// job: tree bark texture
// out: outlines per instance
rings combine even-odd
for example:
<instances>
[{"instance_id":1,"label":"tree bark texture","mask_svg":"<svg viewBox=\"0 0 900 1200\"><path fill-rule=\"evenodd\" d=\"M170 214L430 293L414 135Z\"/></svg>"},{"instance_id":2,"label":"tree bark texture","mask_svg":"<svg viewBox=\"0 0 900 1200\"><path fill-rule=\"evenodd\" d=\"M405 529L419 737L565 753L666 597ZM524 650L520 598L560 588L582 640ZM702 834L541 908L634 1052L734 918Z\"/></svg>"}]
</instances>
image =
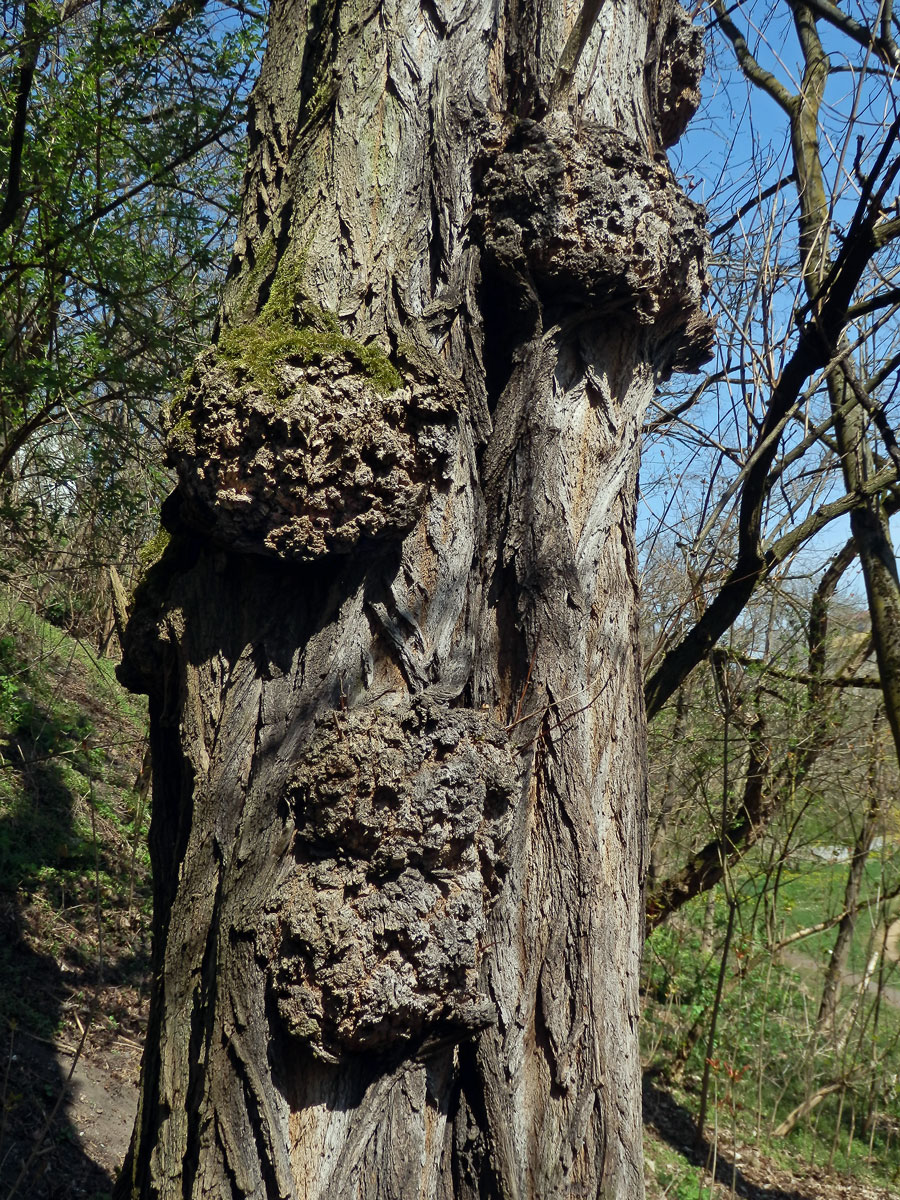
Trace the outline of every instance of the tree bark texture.
<instances>
[{"instance_id":1,"label":"tree bark texture","mask_svg":"<svg viewBox=\"0 0 900 1200\"><path fill-rule=\"evenodd\" d=\"M138 1121L119 1197L409 1198L642 1196L637 994L645 855L645 769L633 530L641 413L659 378L705 354L710 330L700 310L706 248L702 212L679 192L661 148L676 139L696 102L700 39L679 7L535 0L278 0L251 113L251 152L241 226L215 346L200 356L172 411L167 445L179 482L162 515L171 541L136 593L121 676L150 695L154 768L154 984Z\"/></svg>"}]
</instances>

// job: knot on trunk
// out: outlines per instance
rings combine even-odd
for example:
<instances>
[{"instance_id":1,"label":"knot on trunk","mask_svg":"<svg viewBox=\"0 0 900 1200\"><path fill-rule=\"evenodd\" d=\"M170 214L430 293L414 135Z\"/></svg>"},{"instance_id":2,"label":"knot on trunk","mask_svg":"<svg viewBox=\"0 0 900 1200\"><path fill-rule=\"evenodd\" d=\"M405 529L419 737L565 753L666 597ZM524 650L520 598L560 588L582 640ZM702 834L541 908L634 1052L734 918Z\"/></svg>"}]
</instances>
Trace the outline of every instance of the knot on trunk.
<instances>
[{"instance_id":1,"label":"knot on trunk","mask_svg":"<svg viewBox=\"0 0 900 1200\"><path fill-rule=\"evenodd\" d=\"M710 349L712 325L702 312L708 247L704 208L687 198L676 183L664 155L649 158L640 145L614 129L588 122L578 123L568 114L554 114L543 122L520 121L501 150L486 166L476 209L476 221L488 268L507 280L518 275L546 306L591 319L615 313L618 320L652 328L663 367L682 367L705 361Z\"/></svg>"},{"instance_id":2,"label":"knot on trunk","mask_svg":"<svg viewBox=\"0 0 900 1200\"><path fill-rule=\"evenodd\" d=\"M387 1050L427 1036L460 1041L493 1021L493 1009L477 985L487 914L504 874L502 852L517 787L516 767L506 732L485 714L418 699L391 710L367 708L331 713L317 721L317 733L293 776L286 796L295 820L294 867L268 907L260 955L270 966L270 982L285 1029L329 1062L346 1052Z\"/></svg>"},{"instance_id":3,"label":"knot on trunk","mask_svg":"<svg viewBox=\"0 0 900 1200\"><path fill-rule=\"evenodd\" d=\"M339 334L333 317L317 327L261 319L223 332L218 346L199 356L186 386L167 416L168 461L177 470L186 523L230 549L307 563L330 553L349 553L361 540L402 534L412 527L421 511L430 484L441 479L452 451L461 397L453 383L411 367L402 374L379 347L355 343Z\"/></svg>"},{"instance_id":4,"label":"knot on trunk","mask_svg":"<svg viewBox=\"0 0 900 1200\"><path fill-rule=\"evenodd\" d=\"M671 7L666 24L660 35L656 79L656 112L662 144L666 147L676 145L701 102L700 87L705 59L702 28L694 25L686 11L676 2Z\"/></svg>"}]
</instances>

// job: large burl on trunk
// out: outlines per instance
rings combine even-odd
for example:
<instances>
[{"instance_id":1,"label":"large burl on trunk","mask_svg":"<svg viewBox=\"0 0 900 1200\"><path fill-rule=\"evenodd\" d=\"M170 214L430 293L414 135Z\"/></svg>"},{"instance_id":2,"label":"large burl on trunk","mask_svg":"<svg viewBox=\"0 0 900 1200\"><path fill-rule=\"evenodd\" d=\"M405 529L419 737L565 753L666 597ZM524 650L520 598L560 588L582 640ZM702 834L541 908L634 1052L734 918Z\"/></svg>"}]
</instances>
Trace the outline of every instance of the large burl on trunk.
<instances>
[{"instance_id":1,"label":"large burl on trunk","mask_svg":"<svg viewBox=\"0 0 900 1200\"><path fill-rule=\"evenodd\" d=\"M701 211L680 193L663 154L695 107L700 41L677 5L532 0L278 0L251 116L249 167L240 230L215 345L201 355L169 414L168 450L179 484L162 512L170 543L136 592L121 678L150 695L154 773L154 980L137 1127L117 1195L146 1198L472 1198L641 1197L637 976L642 941L645 781L633 531L641 413L660 376L705 356L710 332L700 310L706 248Z\"/></svg>"}]
</instances>

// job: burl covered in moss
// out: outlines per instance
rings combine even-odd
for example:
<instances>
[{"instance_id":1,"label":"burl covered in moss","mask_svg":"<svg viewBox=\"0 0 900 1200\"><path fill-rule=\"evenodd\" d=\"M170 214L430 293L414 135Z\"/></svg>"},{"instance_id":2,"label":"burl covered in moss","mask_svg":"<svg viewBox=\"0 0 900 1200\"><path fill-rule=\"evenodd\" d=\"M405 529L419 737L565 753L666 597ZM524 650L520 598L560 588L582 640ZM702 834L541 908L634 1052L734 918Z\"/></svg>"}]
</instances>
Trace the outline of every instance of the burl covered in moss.
<instances>
[{"instance_id":1,"label":"burl covered in moss","mask_svg":"<svg viewBox=\"0 0 900 1200\"><path fill-rule=\"evenodd\" d=\"M349 551L362 539L403 533L416 522L430 483L441 478L449 457L462 400L459 389L406 363L402 374L379 345L362 345L342 335L333 315L317 312L275 319L270 303L257 320L222 331L218 345L199 356L186 387L171 408L167 441L168 457L178 474L185 520L227 548L302 562Z\"/></svg>"}]
</instances>

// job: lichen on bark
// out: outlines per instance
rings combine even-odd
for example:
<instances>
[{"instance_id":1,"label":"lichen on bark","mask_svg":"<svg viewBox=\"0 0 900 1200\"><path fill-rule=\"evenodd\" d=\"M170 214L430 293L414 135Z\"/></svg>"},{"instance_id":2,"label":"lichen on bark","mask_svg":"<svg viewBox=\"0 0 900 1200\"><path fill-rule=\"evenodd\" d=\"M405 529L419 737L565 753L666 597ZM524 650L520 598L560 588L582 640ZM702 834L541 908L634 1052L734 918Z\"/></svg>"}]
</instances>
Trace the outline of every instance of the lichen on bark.
<instances>
[{"instance_id":1,"label":"lichen on bark","mask_svg":"<svg viewBox=\"0 0 900 1200\"><path fill-rule=\"evenodd\" d=\"M295 823L292 871L271 899L258 950L268 969L278 1011L286 1030L325 1061L337 1061L345 1052L394 1050L424 1036L454 1040L470 1036L494 1020L494 1007L477 988L488 913L504 873L502 848L516 791L516 771L506 732L485 713L450 708L421 697L386 710L370 706L323 716L285 795Z\"/></svg>"}]
</instances>

